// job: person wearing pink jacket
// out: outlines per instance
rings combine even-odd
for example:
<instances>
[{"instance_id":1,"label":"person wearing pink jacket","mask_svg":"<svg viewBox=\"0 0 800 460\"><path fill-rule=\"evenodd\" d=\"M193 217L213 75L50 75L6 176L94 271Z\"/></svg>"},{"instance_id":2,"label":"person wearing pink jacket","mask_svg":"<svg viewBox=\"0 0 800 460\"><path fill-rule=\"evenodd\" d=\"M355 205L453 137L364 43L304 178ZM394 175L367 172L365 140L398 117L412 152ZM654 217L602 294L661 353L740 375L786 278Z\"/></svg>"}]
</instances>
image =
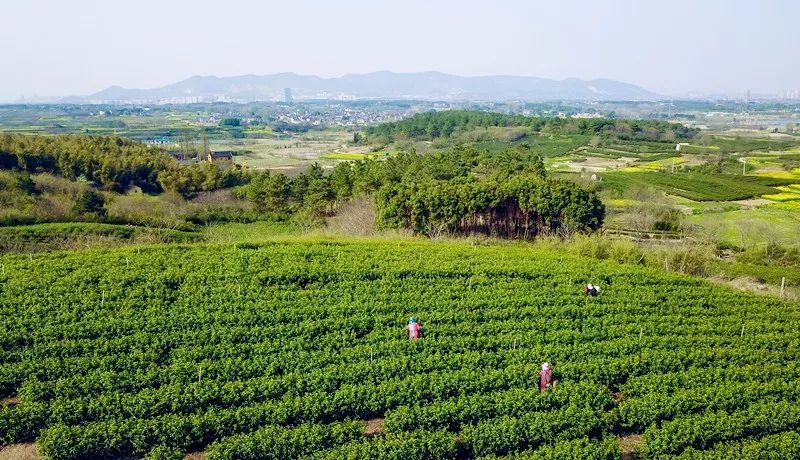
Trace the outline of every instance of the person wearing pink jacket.
<instances>
[{"instance_id":1,"label":"person wearing pink jacket","mask_svg":"<svg viewBox=\"0 0 800 460\"><path fill-rule=\"evenodd\" d=\"M415 317L411 317L407 326L407 328L409 335L409 339L413 340L417 340L420 336L421 326Z\"/></svg>"},{"instance_id":2,"label":"person wearing pink jacket","mask_svg":"<svg viewBox=\"0 0 800 460\"><path fill-rule=\"evenodd\" d=\"M542 364L542 369L539 374L539 381L540 391L544 391L550 387L553 383L552 374L552 370L550 367L549 363L546 362Z\"/></svg>"}]
</instances>

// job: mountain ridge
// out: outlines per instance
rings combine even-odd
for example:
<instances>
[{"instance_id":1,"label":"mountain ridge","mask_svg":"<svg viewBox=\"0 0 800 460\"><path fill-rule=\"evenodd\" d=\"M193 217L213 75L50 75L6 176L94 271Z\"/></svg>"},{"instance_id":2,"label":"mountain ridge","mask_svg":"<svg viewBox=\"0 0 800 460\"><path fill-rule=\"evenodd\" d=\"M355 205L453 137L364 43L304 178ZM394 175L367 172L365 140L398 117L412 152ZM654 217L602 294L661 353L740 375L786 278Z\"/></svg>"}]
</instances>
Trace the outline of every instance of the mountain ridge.
<instances>
[{"instance_id":1,"label":"mountain ridge","mask_svg":"<svg viewBox=\"0 0 800 460\"><path fill-rule=\"evenodd\" d=\"M337 77L323 77L286 72L266 75L251 74L225 77L210 75L196 75L177 82L151 89L129 88L114 85L88 96L64 98L64 102L132 102L181 100L203 102L222 100L241 102L284 99L284 88L290 88L294 99L381 99L533 101L562 100L656 100L662 97L637 85L604 78L585 80L574 78L559 80L528 76L498 75L476 76L460 76L434 71L407 73L377 71L363 74L347 74Z\"/></svg>"}]
</instances>

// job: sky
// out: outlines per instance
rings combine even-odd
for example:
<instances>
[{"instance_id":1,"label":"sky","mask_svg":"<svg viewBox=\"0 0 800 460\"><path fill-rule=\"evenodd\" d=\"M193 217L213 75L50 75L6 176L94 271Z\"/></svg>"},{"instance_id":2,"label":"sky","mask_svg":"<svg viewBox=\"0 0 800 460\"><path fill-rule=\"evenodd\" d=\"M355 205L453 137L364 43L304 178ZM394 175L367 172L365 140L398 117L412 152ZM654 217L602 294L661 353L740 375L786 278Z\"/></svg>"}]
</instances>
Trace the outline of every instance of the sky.
<instances>
[{"instance_id":1,"label":"sky","mask_svg":"<svg viewBox=\"0 0 800 460\"><path fill-rule=\"evenodd\" d=\"M755 94L773 94L786 89L800 89L800 1L794 0L545 0L452 1L448 0L327 0L257 1L157 0L117 1L75 0L4 1L0 31L0 101L10 101L25 97L88 95L112 85L134 88L154 88L196 75L225 76L290 72L328 77L382 70L405 72L434 70L461 75L521 75L551 78L608 78L636 84L662 95L682 97L691 94L743 94L748 88Z\"/></svg>"}]
</instances>

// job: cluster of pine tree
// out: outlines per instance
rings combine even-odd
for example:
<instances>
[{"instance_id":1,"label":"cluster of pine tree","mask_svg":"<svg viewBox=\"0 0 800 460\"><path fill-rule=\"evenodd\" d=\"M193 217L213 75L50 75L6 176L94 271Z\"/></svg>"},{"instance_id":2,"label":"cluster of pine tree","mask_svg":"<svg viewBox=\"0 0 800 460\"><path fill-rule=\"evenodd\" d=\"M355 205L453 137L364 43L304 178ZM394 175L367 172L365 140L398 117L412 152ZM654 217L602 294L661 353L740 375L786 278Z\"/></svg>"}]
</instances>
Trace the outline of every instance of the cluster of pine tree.
<instances>
[{"instance_id":1,"label":"cluster of pine tree","mask_svg":"<svg viewBox=\"0 0 800 460\"><path fill-rule=\"evenodd\" d=\"M605 213L604 207L595 192L589 191L570 181L547 177L542 160L526 147L520 147L506 152L500 157L514 160L495 164L481 162L482 154L469 147L462 147L442 155L405 159L405 170L398 180L384 182L376 196L378 226L385 228L407 228L418 234L432 235L445 234L471 235L478 234L515 238L533 238L542 234L562 234L571 232L596 230L602 226Z\"/></svg>"},{"instance_id":2,"label":"cluster of pine tree","mask_svg":"<svg viewBox=\"0 0 800 460\"><path fill-rule=\"evenodd\" d=\"M415 234L436 235L444 234L457 235L467 235L478 234L514 238L530 239L542 234L563 235L578 231L596 230L602 226L605 210L597 195L588 191L569 181L551 179L529 174L521 174L508 178L493 176L482 179L467 177L450 180L409 181L382 188L377 196L379 226L386 228L410 228Z\"/></svg>"},{"instance_id":3,"label":"cluster of pine tree","mask_svg":"<svg viewBox=\"0 0 800 460\"><path fill-rule=\"evenodd\" d=\"M451 136L455 133L468 131L476 128L497 127L528 127L533 132L553 132L592 135L603 135L612 136L622 139L631 139L657 141L671 141L677 139L690 139L699 131L680 124L653 120L629 120L601 118L530 117L521 115L509 115L497 113L461 110L438 112L426 112L400 121L380 124L369 128L365 131L368 137L378 137L390 141L400 138L423 138L432 139Z\"/></svg>"}]
</instances>

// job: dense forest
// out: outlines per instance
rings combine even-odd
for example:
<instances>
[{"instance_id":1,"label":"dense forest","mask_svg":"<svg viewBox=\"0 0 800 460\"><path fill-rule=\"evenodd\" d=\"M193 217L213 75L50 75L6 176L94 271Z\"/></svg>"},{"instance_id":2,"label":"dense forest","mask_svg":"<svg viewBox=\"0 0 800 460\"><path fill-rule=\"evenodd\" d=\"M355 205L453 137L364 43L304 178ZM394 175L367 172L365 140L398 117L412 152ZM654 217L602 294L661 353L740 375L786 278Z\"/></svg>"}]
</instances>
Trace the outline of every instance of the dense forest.
<instances>
[{"instance_id":1,"label":"dense forest","mask_svg":"<svg viewBox=\"0 0 800 460\"><path fill-rule=\"evenodd\" d=\"M72 180L81 180L95 184L103 190L123 192L134 186L140 187L144 192L153 193L164 191L174 191L189 198L199 192L234 186L244 182L242 175L234 170L224 171L210 164L201 164L182 166L160 149L147 146L141 143L118 137L71 135L48 136L15 134L0 134L0 169L23 171L29 173L49 173Z\"/></svg>"},{"instance_id":2,"label":"dense forest","mask_svg":"<svg viewBox=\"0 0 800 460\"><path fill-rule=\"evenodd\" d=\"M567 133L591 135L612 136L624 140L670 141L677 139L688 139L694 137L698 130L678 124L652 120L631 120L596 118L559 118L529 117L521 115L509 115L497 113L459 110L437 112L427 112L397 122L385 123L368 128L366 132L368 137L392 140L397 137L435 139L478 128L495 127L526 127L535 133Z\"/></svg>"}]
</instances>

